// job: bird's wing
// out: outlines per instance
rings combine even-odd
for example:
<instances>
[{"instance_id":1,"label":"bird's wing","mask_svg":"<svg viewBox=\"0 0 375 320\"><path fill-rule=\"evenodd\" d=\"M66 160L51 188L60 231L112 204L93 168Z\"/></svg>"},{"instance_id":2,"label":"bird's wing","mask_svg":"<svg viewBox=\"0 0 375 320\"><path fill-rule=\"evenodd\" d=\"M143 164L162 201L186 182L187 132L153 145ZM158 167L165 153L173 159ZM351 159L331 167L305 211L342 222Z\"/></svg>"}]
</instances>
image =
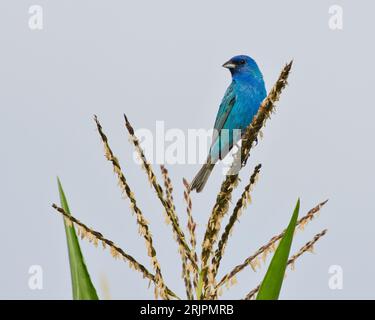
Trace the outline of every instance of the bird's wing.
<instances>
[{"instance_id":1,"label":"bird's wing","mask_svg":"<svg viewBox=\"0 0 375 320\"><path fill-rule=\"evenodd\" d=\"M220 105L218 113L215 122L214 127L214 131L212 141L212 146L215 143L220 133L220 130L223 129L225 123L236 101L236 97L234 89L234 82L232 82L230 86L228 88L226 92Z\"/></svg>"}]
</instances>

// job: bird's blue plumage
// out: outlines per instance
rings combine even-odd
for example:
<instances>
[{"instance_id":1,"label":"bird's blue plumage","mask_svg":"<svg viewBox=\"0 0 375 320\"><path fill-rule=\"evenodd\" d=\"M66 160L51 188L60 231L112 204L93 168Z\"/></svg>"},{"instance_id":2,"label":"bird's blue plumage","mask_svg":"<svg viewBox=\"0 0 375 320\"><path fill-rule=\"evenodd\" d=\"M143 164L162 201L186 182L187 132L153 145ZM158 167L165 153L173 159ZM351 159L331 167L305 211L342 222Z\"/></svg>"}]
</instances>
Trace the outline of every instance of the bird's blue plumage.
<instances>
[{"instance_id":1,"label":"bird's blue plumage","mask_svg":"<svg viewBox=\"0 0 375 320\"><path fill-rule=\"evenodd\" d=\"M233 146L240 138L243 131L251 122L254 116L257 112L261 103L266 96L266 90L262 75L255 61L247 56L236 56L223 65L233 66L230 68L232 75L232 82L228 88L220 105L214 127L215 131L210 151L211 163L216 163L219 159L223 159Z\"/></svg>"},{"instance_id":2,"label":"bird's blue plumage","mask_svg":"<svg viewBox=\"0 0 375 320\"><path fill-rule=\"evenodd\" d=\"M191 185L191 189L196 189L198 192L202 190L212 170L214 165L219 159L223 159L229 152L235 143L239 141L243 132L251 122L258 110L261 103L266 96L266 90L262 74L254 60L247 56L242 55L234 57L224 64L223 66L229 69L232 75L232 82L226 91L219 108L214 126L214 133L208 158L206 163L194 179Z\"/></svg>"}]
</instances>

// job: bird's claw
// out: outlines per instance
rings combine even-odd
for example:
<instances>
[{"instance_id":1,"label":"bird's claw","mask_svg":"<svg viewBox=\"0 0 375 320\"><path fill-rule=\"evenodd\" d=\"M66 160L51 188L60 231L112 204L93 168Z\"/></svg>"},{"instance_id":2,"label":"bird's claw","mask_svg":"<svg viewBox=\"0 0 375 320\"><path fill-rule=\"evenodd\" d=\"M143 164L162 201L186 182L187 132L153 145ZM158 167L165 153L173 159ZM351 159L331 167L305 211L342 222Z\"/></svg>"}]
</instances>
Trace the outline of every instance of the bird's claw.
<instances>
[{"instance_id":1,"label":"bird's claw","mask_svg":"<svg viewBox=\"0 0 375 320\"><path fill-rule=\"evenodd\" d=\"M255 143L254 147L256 147L258 144L258 137L256 137L254 141Z\"/></svg>"}]
</instances>

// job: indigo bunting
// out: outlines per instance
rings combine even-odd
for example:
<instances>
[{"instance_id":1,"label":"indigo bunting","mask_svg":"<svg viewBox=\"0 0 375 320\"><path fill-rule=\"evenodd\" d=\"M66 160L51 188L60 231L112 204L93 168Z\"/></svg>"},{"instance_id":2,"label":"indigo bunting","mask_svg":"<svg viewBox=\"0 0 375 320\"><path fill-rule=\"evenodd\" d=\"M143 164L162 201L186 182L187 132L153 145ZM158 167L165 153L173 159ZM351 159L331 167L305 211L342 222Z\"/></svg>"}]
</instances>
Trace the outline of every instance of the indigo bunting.
<instances>
[{"instance_id":1,"label":"indigo bunting","mask_svg":"<svg viewBox=\"0 0 375 320\"><path fill-rule=\"evenodd\" d=\"M256 114L262 102L266 96L266 90L262 74L255 61L247 55L240 55L232 58L222 65L230 70L232 77L232 81L230 85L227 89L220 105L216 118L210 151L206 162L197 174L190 185L190 189L198 192L202 191L217 161L223 159L237 142L241 139L241 136Z\"/></svg>"}]
</instances>

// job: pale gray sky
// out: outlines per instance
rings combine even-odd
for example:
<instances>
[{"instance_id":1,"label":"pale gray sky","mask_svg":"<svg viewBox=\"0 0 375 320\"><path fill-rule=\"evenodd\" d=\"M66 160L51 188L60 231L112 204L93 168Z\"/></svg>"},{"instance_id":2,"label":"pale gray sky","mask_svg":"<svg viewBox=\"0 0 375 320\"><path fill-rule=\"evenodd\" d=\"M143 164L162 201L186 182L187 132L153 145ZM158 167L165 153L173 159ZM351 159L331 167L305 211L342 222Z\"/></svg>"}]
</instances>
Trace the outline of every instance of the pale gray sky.
<instances>
[{"instance_id":1,"label":"pale gray sky","mask_svg":"<svg viewBox=\"0 0 375 320\"><path fill-rule=\"evenodd\" d=\"M231 75L220 65L235 54L247 54L255 58L263 72L267 88L271 87L285 63L294 58L293 70L276 112L264 131L264 138L255 150L241 177L246 180L254 165L260 162L264 165L253 195L253 202L236 226L219 273L228 272L287 224L297 198L301 197L301 215L322 200L330 199L320 216L296 235L293 252L324 228L328 228L328 233L315 248L316 255L308 254L297 261L295 272L288 272L280 298L312 299L375 298L373 267L375 260L373 249L374 203L372 199L375 155L373 145L375 111L372 99L374 66L374 46L371 40L374 22L375 5L373 1L220 1L37 1L5 0L0 3L0 25L1 51L0 94L2 151L0 171L2 255L0 271L0 298L42 299L71 298L70 277L66 244L62 220L51 208L51 202L59 202L55 176L61 177L73 213L80 219L109 237L149 267L149 261L127 202L121 198L112 169L103 156L103 150L93 123L93 113L98 115L144 212L150 222L158 255L168 284L182 295L184 291L178 254L169 226L165 226L161 207L154 196L144 175L132 161L132 149L123 126L122 114L126 112L135 127L155 130L156 120L164 121L166 128L211 128L219 104ZM82 242L82 249L99 295L103 296L100 284L103 277L107 278L112 299L151 298L153 294L146 281L120 261L113 260L108 253ZM216 169L203 194L193 195L193 207L200 241L222 177ZM175 186L175 197L181 220L186 221L182 194L182 177L192 178L199 165L168 166ZM238 285L225 293L224 298L241 298L260 281L265 269L255 273L249 268L238 276ZM40 4L44 10L44 29L39 31L28 29L29 6ZM30 290L28 286L28 270L31 265L41 265L44 272L43 290ZM334 4L343 6L344 30L330 30L328 8ZM331 290L328 286L330 265L343 267L343 290ZM234 195L235 200L242 190L240 186Z\"/></svg>"}]
</instances>

